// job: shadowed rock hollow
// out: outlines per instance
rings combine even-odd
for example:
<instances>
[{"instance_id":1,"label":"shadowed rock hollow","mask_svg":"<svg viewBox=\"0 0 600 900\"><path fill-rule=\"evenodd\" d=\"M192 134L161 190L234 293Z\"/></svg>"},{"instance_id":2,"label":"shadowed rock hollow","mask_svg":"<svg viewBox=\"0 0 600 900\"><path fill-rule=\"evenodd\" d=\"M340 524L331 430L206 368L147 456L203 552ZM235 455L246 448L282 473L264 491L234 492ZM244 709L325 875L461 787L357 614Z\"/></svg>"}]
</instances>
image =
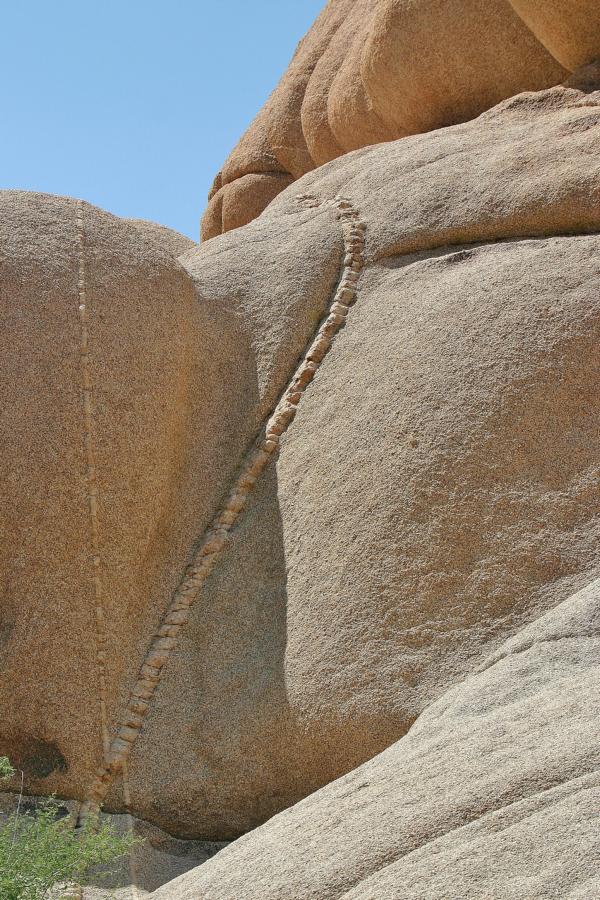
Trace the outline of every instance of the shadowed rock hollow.
<instances>
[{"instance_id":1,"label":"shadowed rock hollow","mask_svg":"<svg viewBox=\"0 0 600 900\"><path fill-rule=\"evenodd\" d=\"M468 70L473 93L454 125L436 117L433 92L427 122L332 159L280 193L254 221L198 246L162 226L118 219L79 201L14 191L0 193L1 368L6 388L2 425L0 749L25 770L27 792L104 802L181 838L235 842L211 861L157 892L157 898L418 898L595 896L594 861L600 852L593 814L597 799L599 454L600 68L582 67L562 85L543 87L587 59L594 45L594 9L582 3L527 4L468 4L482 16L495 13L537 51L508 73L481 107L483 66ZM399 65L397 26L412 48L413 30L438 27L453 5L383 3L367 17L361 72L380 64ZM331 2L298 52L328 57L318 35L342 33L360 6ZM462 41L472 12L452 20ZM479 60L497 51L470 42Z\"/></svg>"}]
</instances>

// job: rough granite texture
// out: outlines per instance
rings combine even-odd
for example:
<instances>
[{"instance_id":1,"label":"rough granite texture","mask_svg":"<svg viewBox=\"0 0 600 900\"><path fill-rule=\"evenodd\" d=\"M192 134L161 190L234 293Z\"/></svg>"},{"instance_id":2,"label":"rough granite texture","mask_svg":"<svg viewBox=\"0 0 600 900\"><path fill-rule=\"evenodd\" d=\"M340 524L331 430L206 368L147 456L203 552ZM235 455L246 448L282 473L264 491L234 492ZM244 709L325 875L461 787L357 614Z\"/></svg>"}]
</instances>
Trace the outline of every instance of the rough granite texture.
<instances>
[{"instance_id":1,"label":"rough granite texture","mask_svg":"<svg viewBox=\"0 0 600 900\"><path fill-rule=\"evenodd\" d=\"M153 900L357 900L522 900L546 900L557 897L593 898L600 895L600 830L597 825L600 794L598 719L600 712L600 580L595 581L522 630L468 677L430 705L403 739L359 768L321 790L221 851L210 861L153 893Z\"/></svg>"},{"instance_id":2,"label":"rough granite texture","mask_svg":"<svg viewBox=\"0 0 600 900\"><path fill-rule=\"evenodd\" d=\"M150 242L154 243L159 246L161 250L171 255L176 258L195 246L195 242L186 236L176 231L165 226L141 219L125 219L125 221L132 225Z\"/></svg>"},{"instance_id":3,"label":"rough granite texture","mask_svg":"<svg viewBox=\"0 0 600 900\"><path fill-rule=\"evenodd\" d=\"M364 263L365 228L352 204L339 196L332 204L342 228L345 254L340 279L319 327L299 361L286 387L241 463L229 489L205 533L197 544L158 629L153 636L115 734L107 745L104 764L98 771L89 791L86 813L103 805L117 775L122 774L127 785L128 760L144 726L165 669L189 622L190 612L225 552L252 496L254 488L272 462L299 409L307 391L333 346L337 333L345 326L350 309L356 299L358 283Z\"/></svg>"},{"instance_id":4,"label":"rough granite texture","mask_svg":"<svg viewBox=\"0 0 600 900\"><path fill-rule=\"evenodd\" d=\"M546 88L598 52L598 8L587 0L433 2L332 0L302 44L285 78L224 169L208 214L218 236L202 245L152 223L123 221L78 200L16 191L0 191L0 361L4 400L0 416L0 751L24 771L26 793L62 797L133 816L178 838L236 843L155 894L172 900L389 900L598 897L598 671L600 419L600 63L579 68L563 85ZM151 856L146 892L187 867Z\"/></svg>"},{"instance_id":5,"label":"rough granite texture","mask_svg":"<svg viewBox=\"0 0 600 900\"><path fill-rule=\"evenodd\" d=\"M506 98L523 91L542 89L563 81L567 74L600 56L600 6L596 0L330 0L300 44L280 83L223 165L215 180L201 228L204 240L244 224L260 213L289 182L351 150L467 121Z\"/></svg>"},{"instance_id":6,"label":"rough granite texture","mask_svg":"<svg viewBox=\"0 0 600 900\"><path fill-rule=\"evenodd\" d=\"M193 541L209 517L248 439L243 426L251 376L250 361L232 328L197 305L191 280L177 262L125 222L78 201L18 191L0 192L0 369L3 381L0 439L0 750L25 772L27 790L35 794L54 793L82 799L103 754L102 704L106 707L106 726L111 733L141 661L147 642L178 581ZM224 361L236 353L238 372L223 372Z\"/></svg>"},{"instance_id":7,"label":"rough granite texture","mask_svg":"<svg viewBox=\"0 0 600 900\"><path fill-rule=\"evenodd\" d=\"M598 449L600 372L597 357L599 238L569 231L596 231L600 225L598 137L598 95L558 88L517 98L472 123L350 154L301 180L245 230L216 239L182 257L202 296L217 295L240 308L256 354L259 392L270 396L284 386L284 368L271 365L282 351L280 301L293 303L296 330L309 320L307 278L315 284L320 268L306 263L337 243L340 227L326 204L295 199L298 192L324 198L346 193L366 223L365 267L348 323L325 360L283 441L280 459L256 487L229 549L211 575L163 675L162 685L132 756L129 776L140 814L190 836L234 837L377 753L403 735L427 705L465 675L503 639L598 575ZM514 176L525 155L537 177Z\"/></svg>"},{"instance_id":8,"label":"rough granite texture","mask_svg":"<svg viewBox=\"0 0 600 900\"><path fill-rule=\"evenodd\" d=\"M426 708L517 631L598 575L599 271L600 180L598 71L592 66L563 87L511 99L470 123L357 151L308 174L246 228L187 251L177 262L132 226L79 202L17 192L3 193L3 353L9 400L4 413L3 591L0 748L26 769L28 791L85 799L150 645L196 545L233 485L236 471L305 352L347 266L357 300L284 435L277 463L268 465L180 634L162 639L169 657L124 774L108 796L107 809L123 808L182 837L232 839L372 757L405 734ZM366 228L363 271L353 269L333 197L346 197ZM79 311L83 283L88 337L84 356ZM90 378L91 418L85 414L84 377Z\"/></svg>"}]
</instances>

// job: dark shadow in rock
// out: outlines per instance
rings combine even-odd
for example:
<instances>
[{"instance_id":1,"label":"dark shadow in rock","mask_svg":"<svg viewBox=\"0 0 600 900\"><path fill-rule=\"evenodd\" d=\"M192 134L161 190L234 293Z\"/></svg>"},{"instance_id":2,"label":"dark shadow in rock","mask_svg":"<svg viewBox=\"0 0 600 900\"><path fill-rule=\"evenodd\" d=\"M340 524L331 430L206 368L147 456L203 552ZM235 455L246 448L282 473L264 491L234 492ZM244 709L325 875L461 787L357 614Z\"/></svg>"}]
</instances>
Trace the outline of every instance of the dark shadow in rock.
<instances>
[{"instance_id":1,"label":"dark shadow in rock","mask_svg":"<svg viewBox=\"0 0 600 900\"><path fill-rule=\"evenodd\" d=\"M8 757L11 763L17 771L22 771L26 777L38 780L44 779L54 773L66 773L68 769L67 761L56 744L25 734L18 734L11 736L0 736L0 755Z\"/></svg>"}]
</instances>

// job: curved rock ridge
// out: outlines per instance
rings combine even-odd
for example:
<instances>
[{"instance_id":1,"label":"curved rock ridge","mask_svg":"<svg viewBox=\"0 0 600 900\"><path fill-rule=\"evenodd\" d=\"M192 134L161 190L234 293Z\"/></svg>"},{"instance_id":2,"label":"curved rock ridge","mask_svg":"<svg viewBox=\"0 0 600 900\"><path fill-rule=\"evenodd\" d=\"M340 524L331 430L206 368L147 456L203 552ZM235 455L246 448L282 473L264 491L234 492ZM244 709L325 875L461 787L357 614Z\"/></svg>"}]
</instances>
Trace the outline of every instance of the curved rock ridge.
<instances>
[{"instance_id":1,"label":"curved rock ridge","mask_svg":"<svg viewBox=\"0 0 600 900\"><path fill-rule=\"evenodd\" d=\"M382 754L241 838L206 863L153 893L155 900L305 900L425 900L479 898L545 900L550 897L595 897L599 892L600 833L597 826L600 783L597 723L600 712L600 580L594 582L524 629L475 672L426 709L406 736Z\"/></svg>"},{"instance_id":2,"label":"curved rock ridge","mask_svg":"<svg viewBox=\"0 0 600 900\"><path fill-rule=\"evenodd\" d=\"M216 176L202 224L203 240L252 221L291 181L351 150L467 121L505 99L526 90L539 90L559 83L570 72L600 57L600 9L594 0L435 0L330 0L298 47L282 80Z\"/></svg>"}]
</instances>

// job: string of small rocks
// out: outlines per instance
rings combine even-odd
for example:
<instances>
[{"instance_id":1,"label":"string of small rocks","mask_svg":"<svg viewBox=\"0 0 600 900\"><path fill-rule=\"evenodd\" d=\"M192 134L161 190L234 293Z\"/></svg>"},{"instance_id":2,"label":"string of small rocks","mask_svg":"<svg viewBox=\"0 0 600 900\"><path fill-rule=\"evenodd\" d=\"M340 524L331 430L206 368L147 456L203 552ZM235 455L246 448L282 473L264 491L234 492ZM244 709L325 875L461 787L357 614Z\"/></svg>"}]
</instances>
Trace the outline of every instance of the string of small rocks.
<instances>
[{"instance_id":1,"label":"string of small rocks","mask_svg":"<svg viewBox=\"0 0 600 900\"><path fill-rule=\"evenodd\" d=\"M230 532L239 519L256 482L279 448L281 438L293 420L304 393L311 382L332 345L335 335L345 323L351 306L355 302L359 277L364 264L365 226L360 220L358 212L349 200L339 196L325 203L335 208L342 227L345 253L341 277L328 311L308 349L256 442L245 458L225 503L213 520L186 570L157 632L153 638L114 738L89 790L82 815L98 810L105 798L113 780L126 763L142 727L161 677L162 671L177 644L180 631L188 621L191 607L218 559L227 546ZM300 205L312 207L323 203L310 195L302 194L295 198Z\"/></svg>"}]
</instances>

